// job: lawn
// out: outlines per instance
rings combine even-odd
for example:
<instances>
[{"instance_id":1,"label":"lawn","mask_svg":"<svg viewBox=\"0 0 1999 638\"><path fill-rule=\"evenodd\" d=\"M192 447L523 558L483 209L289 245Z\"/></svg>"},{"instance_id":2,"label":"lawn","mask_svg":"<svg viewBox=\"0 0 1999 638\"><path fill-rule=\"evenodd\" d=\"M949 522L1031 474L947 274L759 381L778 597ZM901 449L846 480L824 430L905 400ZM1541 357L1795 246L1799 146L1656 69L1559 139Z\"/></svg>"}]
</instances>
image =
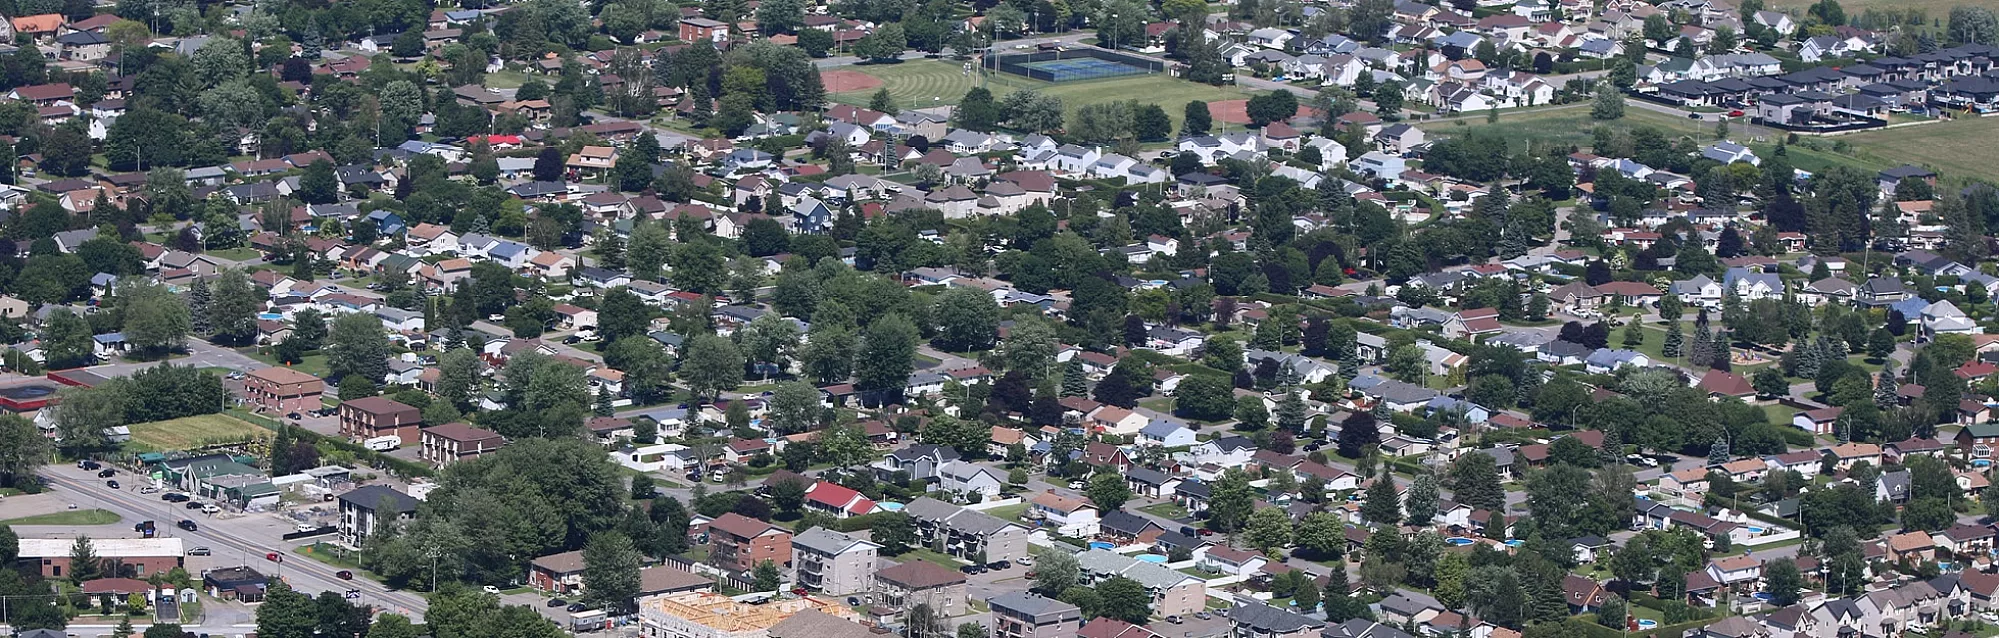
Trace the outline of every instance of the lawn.
<instances>
[{"instance_id":1,"label":"lawn","mask_svg":"<svg viewBox=\"0 0 1999 638\"><path fill-rule=\"evenodd\" d=\"M967 563L930 549L916 548L893 558L902 562L907 562L911 560L921 560L929 562L955 570Z\"/></svg>"},{"instance_id":2,"label":"lawn","mask_svg":"<svg viewBox=\"0 0 1999 638\"><path fill-rule=\"evenodd\" d=\"M79 509L4 520L0 520L0 526L35 525L60 525L67 526L90 525L102 525L114 523L121 519L118 515L109 511L100 509Z\"/></svg>"},{"instance_id":3,"label":"lawn","mask_svg":"<svg viewBox=\"0 0 1999 638\"><path fill-rule=\"evenodd\" d=\"M262 252L249 248L229 248L231 249L214 250L208 251L208 254L225 259L233 261L249 261L259 259L263 256Z\"/></svg>"},{"instance_id":4,"label":"lawn","mask_svg":"<svg viewBox=\"0 0 1999 638\"><path fill-rule=\"evenodd\" d=\"M323 378L329 375L329 369L325 355L314 352L305 355L302 361L290 366L300 371ZM239 353L249 356L261 362L274 366L281 365L269 348L248 347L237 349Z\"/></svg>"},{"instance_id":5,"label":"lawn","mask_svg":"<svg viewBox=\"0 0 1999 638\"><path fill-rule=\"evenodd\" d=\"M170 420L131 425L132 441L136 446L158 451L185 450L220 444L238 443L271 435L271 431L236 418L220 414L210 414Z\"/></svg>"},{"instance_id":6,"label":"lawn","mask_svg":"<svg viewBox=\"0 0 1999 638\"><path fill-rule=\"evenodd\" d=\"M1167 502L1139 508L1139 511L1168 519L1177 520L1187 517L1189 513L1180 505L1171 502Z\"/></svg>"},{"instance_id":7,"label":"lawn","mask_svg":"<svg viewBox=\"0 0 1999 638\"><path fill-rule=\"evenodd\" d=\"M1990 149L1999 144L1999 125L1980 118L1966 118L1940 123L1857 133L1819 141L1823 148L1830 149L1835 141L1845 141L1851 148L1847 154L1820 151L1816 155L1867 168L1886 168L1903 164L1912 164L1928 167L1948 176L1990 180L1999 179L1999 166L1991 162ZM1793 147L1794 151L1812 151Z\"/></svg>"},{"instance_id":8,"label":"lawn","mask_svg":"<svg viewBox=\"0 0 1999 638\"><path fill-rule=\"evenodd\" d=\"M1179 129L1186 101L1216 101L1246 98L1251 94L1231 87L1219 87L1186 81L1162 74L1055 83L1044 82L1004 73L992 73L986 85L996 98L1020 89L1035 89L1046 95L1061 98L1070 117L1081 105L1131 99L1160 105L1173 121L1175 130ZM968 90L979 85L979 75L965 73L961 63L933 60L913 60L897 64L848 66L842 69L861 72L880 79L900 108L911 108L956 104ZM868 105L875 89L830 94L832 101L855 105Z\"/></svg>"},{"instance_id":9,"label":"lawn","mask_svg":"<svg viewBox=\"0 0 1999 638\"><path fill-rule=\"evenodd\" d=\"M1553 109L1513 114L1502 113L1498 123L1488 124L1479 118L1463 119L1445 124L1418 124L1433 136L1447 137L1478 132L1496 133L1508 140L1510 151L1519 152L1527 150L1530 143L1536 150L1552 146L1588 147L1594 142L1593 131L1598 124L1620 129L1650 126L1660 129L1670 137L1696 132L1700 140L1709 140L1713 132L1713 123L1699 123L1697 132L1690 121L1647 110L1634 105L1627 105L1624 119L1598 122L1590 117L1589 103L1585 102Z\"/></svg>"},{"instance_id":10,"label":"lawn","mask_svg":"<svg viewBox=\"0 0 1999 638\"><path fill-rule=\"evenodd\" d=\"M1001 520L1014 521L1018 521L1028 507L1026 503L1002 506L982 510L986 513Z\"/></svg>"}]
</instances>

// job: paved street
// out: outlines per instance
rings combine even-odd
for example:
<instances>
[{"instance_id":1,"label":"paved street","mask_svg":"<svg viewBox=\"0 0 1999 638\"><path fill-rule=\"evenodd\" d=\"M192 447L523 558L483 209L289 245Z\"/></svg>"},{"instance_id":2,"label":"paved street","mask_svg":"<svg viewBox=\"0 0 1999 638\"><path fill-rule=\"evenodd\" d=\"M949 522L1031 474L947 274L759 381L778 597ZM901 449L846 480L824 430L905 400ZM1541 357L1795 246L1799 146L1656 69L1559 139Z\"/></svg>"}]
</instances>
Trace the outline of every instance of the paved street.
<instances>
[{"instance_id":1,"label":"paved street","mask_svg":"<svg viewBox=\"0 0 1999 638\"><path fill-rule=\"evenodd\" d=\"M428 603L414 592L396 591L367 579L343 580L336 577L337 568L290 552L313 541L284 541L282 535L293 530L293 524L276 514L236 514L204 515L158 499L157 495L137 493L142 481L121 481L123 489L113 490L87 471L70 466L48 466L42 473L54 492L84 508L102 508L124 517L124 535L131 536L130 526L138 521L153 520L166 533L186 538L189 549L206 546L214 553L210 567L245 565L282 579L296 589L314 596L323 591L361 591L360 603L375 605L385 611L404 614L419 622ZM186 532L173 527L173 523L183 519L194 519L200 528L195 532ZM278 553L282 560L275 563L264 558L269 553Z\"/></svg>"}]
</instances>

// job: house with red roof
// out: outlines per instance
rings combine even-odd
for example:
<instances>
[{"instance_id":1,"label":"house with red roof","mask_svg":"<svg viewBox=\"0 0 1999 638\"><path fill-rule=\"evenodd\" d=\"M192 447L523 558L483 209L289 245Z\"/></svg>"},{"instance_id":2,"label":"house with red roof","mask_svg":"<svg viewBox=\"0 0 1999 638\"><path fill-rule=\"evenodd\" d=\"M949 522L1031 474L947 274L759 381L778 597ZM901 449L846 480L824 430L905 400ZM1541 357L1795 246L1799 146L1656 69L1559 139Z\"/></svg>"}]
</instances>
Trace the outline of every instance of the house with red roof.
<instances>
[{"instance_id":1,"label":"house with red roof","mask_svg":"<svg viewBox=\"0 0 1999 638\"><path fill-rule=\"evenodd\" d=\"M1710 369L1704 375L1697 386L1712 399L1727 398L1747 398L1755 395L1754 386L1740 375L1730 372Z\"/></svg>"},{"instance_id":2,"label":"house with red roof","mask_svg":"<svg viewBox=\"0 0 1999 638\"><path fill-rule=\"evenodd\" d=\"M875 511L877 503L850 488L826 481L819 481L808 487L805 499L805 507L811 510L827 514L841 519L868 514Z\"/></svg>"}]
</instances>

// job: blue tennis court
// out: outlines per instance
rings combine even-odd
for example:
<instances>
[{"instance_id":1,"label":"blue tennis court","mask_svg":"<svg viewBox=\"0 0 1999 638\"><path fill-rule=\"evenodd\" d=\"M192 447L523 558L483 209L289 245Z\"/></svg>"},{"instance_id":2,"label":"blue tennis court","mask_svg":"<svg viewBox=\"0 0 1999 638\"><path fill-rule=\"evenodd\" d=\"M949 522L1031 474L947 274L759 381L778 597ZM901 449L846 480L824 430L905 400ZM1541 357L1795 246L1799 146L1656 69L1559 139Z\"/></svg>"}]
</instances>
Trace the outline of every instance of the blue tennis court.
<instances>
[{"instance_id":1,"label":"blue tennis court","mask_svg":"<svg viewBox=\"0 0 1999 638\"><path fill-rule=\"evenodd\" d=\"M1135 75L1151 73L1150 69L1114 61L1090 57L1067 58L1019 63L1019 66L1040 73L1030 73L1031 77L1055 82Z\"/></svg>"}]
</instances>

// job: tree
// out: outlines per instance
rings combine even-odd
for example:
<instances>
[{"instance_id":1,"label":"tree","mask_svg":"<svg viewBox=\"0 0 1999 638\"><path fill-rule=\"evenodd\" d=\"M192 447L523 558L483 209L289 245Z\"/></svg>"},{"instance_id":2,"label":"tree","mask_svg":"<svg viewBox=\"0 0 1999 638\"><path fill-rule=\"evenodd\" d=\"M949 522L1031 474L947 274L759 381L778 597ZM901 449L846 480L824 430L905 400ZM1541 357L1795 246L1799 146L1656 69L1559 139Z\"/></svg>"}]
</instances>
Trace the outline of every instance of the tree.
<instances>
[{"instance_id":1,"label":"tree","mask_svg":"<svg viewBox=\"0 0 1999 638\"><path fill-rule=\"evenodd\" d=\"M1236 404L1230 384L1221 376L1210 374L1193 374L1183 380L1176 391L1174 405L1176 413L1189 418L1205 420L1219 420L1229 418Z\"/></svg>"},{"instance_id":2,"label":"tree","mask_svg":"<svg viewBox=\"0 0 1999 638\"><path fill-rule=\"evenodd\" d=\"M1337 441L1339 456L1351 459L1361 458L1367 454L1374 446L1378 445L1380 436L1377 427L1377 421L1371 412L1355 412L1342 422Z\"/></svg>"},{"instance_id":3,"label":"tree","mask_svg":"<svg viewBox=\"0 0 1999 638\"><path fill-rule=\"evenodd\" d=\"M707 397L711 400L719 400L720 391L734 389L742 382L745 359L734 343L725 337L705 333L691 339L681 361L681 376L696 397Z\"/></svg>"},{"instance_id":4,"label":"tree","mask_svg":"<svg viewBox=\"0 0 1999 638\"><path fill-rule=\"evenodd\" d=\"M1181 133L1182 137L1206 135L1212 127L1212 116L1207 102L1201 101L1190 101L1185 105Z\"/></svg>"},{"instance_id":5,"label":"tree","mask_svg":"<svg viewBox=\"0 0 1999 638\"><path fill-rule=\"evenodd\" d=\"M1623 118L1625 106L1623 95L1611 83L1601 83L1595 91L1591 108L1591 118L1598 120L1614 120Z\"/></svg>"},{"instance_id":6,"label":"tree","mask_svg":"<svg viewBox=\"0 0 1999 638\"><path fill-rule=\"evenodd\" d=\"M222 270L216 277L206 315L206 320L212 332L212 340L225 345L241 346L253 343L258 336L257 315L262 309L265 295L253 286L248 276L241 269Z\"/></svg>"},{"instance_id":7,"label":"tree","mask_svg":"<svg viewBox=\"0 0 1999 638\"><path fill-rule=\"evenodd\" d=\"M614 531L596 533L583 548L584 571L582 576L586 601L624 612L641 590L640 566L643 558L629 537Z\"/></svg>"},{"instance_id":8,"label":"tree","mask_svg":"<svg viewBox=\"0 0 1999 638\"><path fill-rule=\"evenodd\" d=\"M261 636L268 636L272 638L311 638L315 635L316 623L313 601L305 595L294 590L280 580L267 585L265 600L256 611L257 633Z\"/></svg>"},{"instance_id":9,"label":"tree","mask_svg":"<svg viewBox=\"0 0 1999 638\"><path fill-rule=\"evenodd\" d=\"M102 577L104 573L104 561L95 553L94 546L89 536L80 534L72 544L70 552L70 580L77 584Z\"/></svg>"},{"instance_id":10,"label":"tree","mask_svg":"<svg viewBox=\"0 0 1999 638\"><path fill-rule=\"evenodd\" d=\"M368 313L348 313L335 320L328 334L328 343L323 351L326 355L329 374L333 379L341 379L349 375L355 375L372 383L379 383L386 378L392 350L380 320Z\"/></svg>"},{"instance_id":11,"label":"tree","mask_svg":"<svg viewBox=\"0 0 1999 638\"><path fill-rule=\"evenodd\" d=\"M1371 523L1389 525L1399 523L1403 518L1399 496L1396 491L1391 475L1384 474L1374 478L1374 483L1365 490L1364 501L1360 512L1363 519Z\"/></svg>"},{"instance_id":12,"label":"tree","mask_svg":"<svg viewBox=\"0 0 1999 638\"><path fill-rule=\"evenodd\" d=\"M996 340L999 323L999 308L991 295L974 288L956 287L947 290L936 299L935 319L939 327L937 336L933 341L939 348L950 351L974 351L991 349Z\"/></svg>"},{"instance_id":13,"label":"tree","mask_svg":"<svg viewBox=\"0 0 1999 638\"><path fill-rule=\"evenodd\" d=\"M1391 80L1379 84L1372 96L1376 104L1377 115L1388 120L1399 119L1401 109L1405 99L1404 90L1400 83Z\"/></svg>"},{"instance_id":14,"label":"tree","mask_svg":"<svg viewBox=\"0 0 1999 638\"><path fill-rule=\"evenodd\" d=\"M1345 523L1336 515L1326 512L1315 512L1307 515L1298 525L1293 540L1299 548L1308 551L1315 560L1329 560L1339 557L1345 550Z\"/></svg>"},{"instance_id":15,"label":"tree","mask_svg":"<svg viewBox=\"0 0 1999 638\"><path fill-rule=\"evenodd\" d=\"M1046 596L1050 592L1063 592L1076 585L1080 576L1080 567L1074 555L1066 552L1049 552L1038 558L1033 579L1033 588Z\"/></svg>"},{"instance_id":16,"label":"tree","mask_svg":"<svg viewBox=\"0 0 1999 638\"><path fill-rule=\"evenodd\" d=\"M332 163L323 157L313 161L305 170L301 178L298 193L299 199L308 204L333 204L339 200L339 181Z\"/></svg>"},{"instance_id":17,"label":"tree","mask_svg":"<svg viewBox=\"0 0 1999 638\"><path fill-rule=\"evenodd\" d=\"M762 592L772 592L778 590L782 583L782 574L778 567L771 560L766 560L757 564L753 570L753 589Z\"/></svg>"},{"instance_id":18,"label":"tree","mask_svg":"<svg viewBox=\"0 0 1999 638\"><path fill-rule=\"evenodd\" d=\"M125 318L123 333L131 345L152 356L157 356L181 347L192 329L192 319L185 300L162 286L121 282L115 299Z\"/></svg>"},{"instance_id":19,"label":"tree","mask_svg":"<svg viewBox=\"0 0 1999 638\"><path fill-rule=\"evenodd\" d=\"M1999 41L1999 20L1990 8L1979 6L1955 6L1950 12L1946 33L1949 41L1961 44L1974 44L1991 45Z\"/></svg>"},{"instance_id":20,"label":"tree","mask_svg":"<svg viewBox=\"0 0 1999 638\"><path fill-rule=\"evenodd\" d=\"M899 314L893 314L876 320L867 327L859 352L854 361L856 388L863 392L878 395L885 399L897 398L913 370L918 331L909 319Z\"/></svg>"},{"instance_id":21,"label":"tree","mask_svg":"<svg viewBox=\"0 0 1999 638\"><path fill-rule=\"evenodd\" d=\"M1232 532L1243 528L1252 512L1255 496L1249 484L1247 475L1237 468L1229 468L1211 485L1208 525L1211 529L1224 532Z\"/></svg>"},{"instance_id":22,"label":"tree","mask_svg":"<svg viewBox=\"0 0 1999 638\"><path fill-rule=\"evenodd\" d=\"M1246 543L1267 555L1275 555L1275 551L1291 544L1293 540L1292 520L1283 508L1267 507L1252 512L1246 525L1244 536Z\"/></svg>"},{"instance_id":23,"label":"tree","mask_svg":"<svg viewBox=\"0 0 1999 638\"><path fill-rule=\"evenodd\" d=\"M1261 127L1269 123L1287 120L1295 114L1298 106L1296 96L1288 90L1278 90L1257 95L1248 100L1246 111L1252 126Z\"/></svg>"},{"instance_id":24,"label":"tree","mask_svg":"<svg viewBox=\"0 0 1999 638\"><path fill-rule=\"evenodd\" d=\"M1437 479L1432 473L1426 472L1417 475L1408 488L1404 498L1407 524L1421 527L1429 525L1436 513L1439 495Z\"/></svg>"},{"instance_id":25,"label":"tree","mask_svg":"<svg viewBox=\"0 0 1999 638\"><path fill-rule=\"evenodd\" d=\"M1122 505L1131 498L1132 494L1128 484L1123 475L1112 472L1099 472L1090 479L1084 494L1104 513L1121 509Z\"/></svg>"},{"instance_id":26,"label":"tree","mask_svg":"<svg viewBox=\"0 0 1999 638\"><path fill-rule=\"evenodd\" d=\"M1150 618L1152 596L1145 586L1134 580L1119 575L1099 582L1095 586L1099 601L1097 615L1136 624L1145 622Z\"/></svg>"},{"instance_id":27,"label":"tree","mask_svg":"<svg viewBox=\"0 0 1999 638\"><path fill-rule=\"evenodd\" d=\"M1499 480L1495 461L1490 455L1475 452L1460 456L1451 466L1449 473L1449 486L1456 501L1474 508L1498 512L1504 505L1504 490Z\"/></svg>"}]
</instances>

